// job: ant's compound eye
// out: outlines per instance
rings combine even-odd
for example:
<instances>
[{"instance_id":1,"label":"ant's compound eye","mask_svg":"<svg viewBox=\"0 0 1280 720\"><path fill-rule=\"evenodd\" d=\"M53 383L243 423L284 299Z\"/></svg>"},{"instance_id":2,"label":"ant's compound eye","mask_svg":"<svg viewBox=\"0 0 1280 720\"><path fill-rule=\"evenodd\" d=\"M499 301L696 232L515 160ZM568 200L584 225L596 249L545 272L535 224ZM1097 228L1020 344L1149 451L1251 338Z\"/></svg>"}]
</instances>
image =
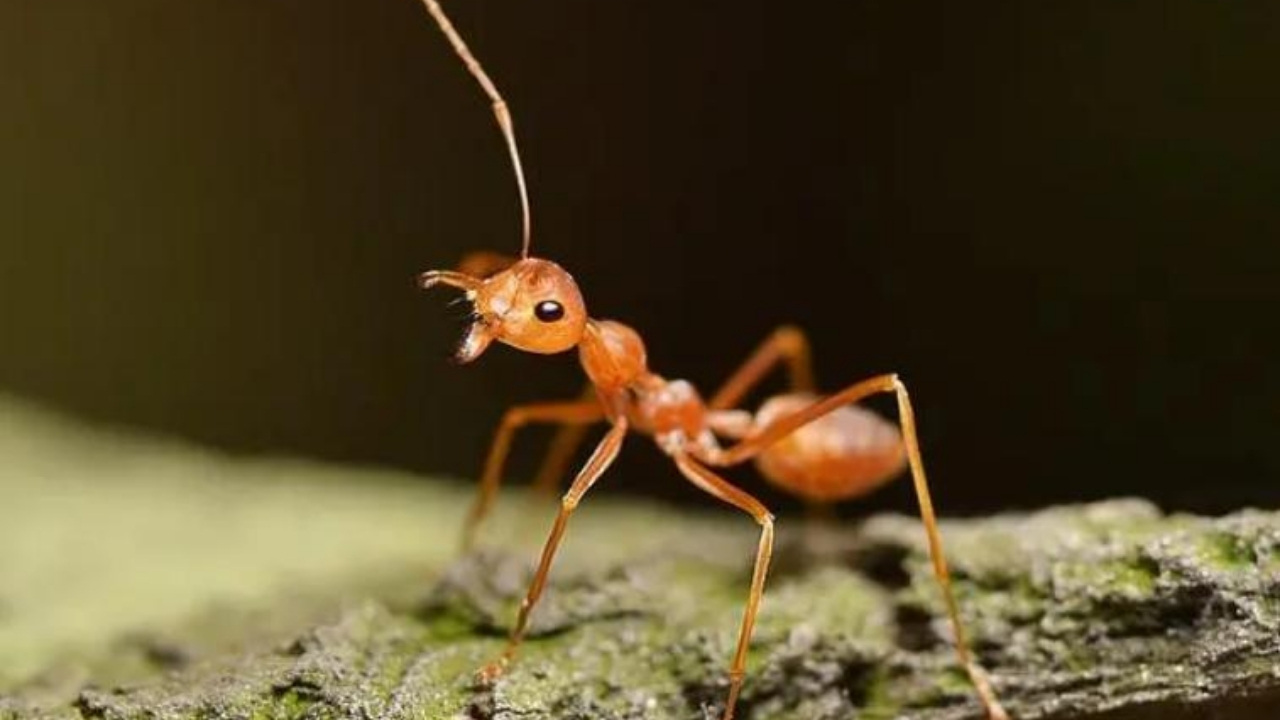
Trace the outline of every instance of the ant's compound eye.
<instances>
[{"instance_id":1,"label":"ant's compound eye","mask_svg":"<svg viewBox=\"0 0 1280 720\"><path fill-rule=\"evenodd\" d=\"M538 303L534 309L534 313L538 320L548 323L557 321L563 318L566 313L562 304L553 300L545 300Z\"/></svg>"}]
</instances>

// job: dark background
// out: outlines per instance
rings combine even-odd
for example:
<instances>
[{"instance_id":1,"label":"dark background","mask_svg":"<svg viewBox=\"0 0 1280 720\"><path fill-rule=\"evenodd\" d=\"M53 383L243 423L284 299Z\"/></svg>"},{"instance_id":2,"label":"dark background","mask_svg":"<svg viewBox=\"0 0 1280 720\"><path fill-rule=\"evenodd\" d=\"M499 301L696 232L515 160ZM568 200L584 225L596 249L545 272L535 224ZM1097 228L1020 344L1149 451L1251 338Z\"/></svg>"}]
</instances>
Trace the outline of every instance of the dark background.
<instances>
[{"instance_id":1,"label":"dark background","mask_svg":"<svg viewBox=\"0 0 1280 720\"><path fill-rule=\"evenodd\" d=\"M1036 3L1013 7L866 2L455 0L446 6L507 95L515 114L533 190L536 253L558 260L578 276L594 315L627 321L644 332L657 371L711 388L777 323L796 321L812 332L821 382L831 389L876 372L900 370L913 390L938 501L945 513L967 513L1138 493L1171 508L1207 511L1277 503L1280 274L1280 25L1274 3ZM419 295L412 276L476 248L517 249L518 212L507 160L486 104L416 0L165 1L8 0L0 5L0 388L97 419L161 430L240 452L296 453L462 476L474 475L504 404L577 394L575 362L494 349L473 367L448 362L462 325L446 294ZM602 489L697 498L644 440L634 442ZM905 482L864 505L911 509ZM528 472L538 443L528 441L512 473ZM749 470L733 476L760 490Z\"/></svg>"}]
</instances>

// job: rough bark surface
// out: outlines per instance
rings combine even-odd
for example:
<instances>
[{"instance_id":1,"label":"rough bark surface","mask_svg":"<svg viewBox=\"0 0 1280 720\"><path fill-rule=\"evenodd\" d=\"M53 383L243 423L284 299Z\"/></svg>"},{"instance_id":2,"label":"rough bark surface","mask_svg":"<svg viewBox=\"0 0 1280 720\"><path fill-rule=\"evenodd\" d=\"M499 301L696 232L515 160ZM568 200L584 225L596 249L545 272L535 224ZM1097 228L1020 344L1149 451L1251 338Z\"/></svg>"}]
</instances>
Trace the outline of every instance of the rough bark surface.
<instances>
[{"instance_id":1,"label":"rough bark surface","mask_svg":"<svg viewBox=\"0 0 1280 720\"><path fill-rule=\"evenodd\" d=\"M178 718L714 719L749 577L755 534L751 521L724 513L694 514L654 505L588 499L574 523L522 657L496 685L481 687L471 673L497 652L529 577L549 505L511 493L479 552L456 558L453 546L468 488L387 473L280 461L236 460L184 446L83 430L12 402L0 405L0 579L0 718ZM1217 519L1164 515L1140 499L1114 501L949 523L942 527L976 650L1014 716L1025 719L1280 718L1280 512L1244 511ZM740 717L755 720L882 718L954 720L979 716L969 686L954 664L918 521L879 515L855 527L805 528L783 520L778 557L756 634Z\"/></svg>"}]
</instances>

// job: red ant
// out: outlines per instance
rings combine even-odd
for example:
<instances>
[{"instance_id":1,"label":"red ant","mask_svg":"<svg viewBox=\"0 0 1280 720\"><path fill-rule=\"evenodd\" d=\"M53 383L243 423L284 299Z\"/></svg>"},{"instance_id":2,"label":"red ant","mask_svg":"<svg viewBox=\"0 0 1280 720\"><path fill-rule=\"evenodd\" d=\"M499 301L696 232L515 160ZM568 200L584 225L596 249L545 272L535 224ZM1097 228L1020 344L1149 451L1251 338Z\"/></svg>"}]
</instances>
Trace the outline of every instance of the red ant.
<instances>
[{"instance_id":1,"label":"red ant","mask_svg":"<svg viewBox=\"0 0 1280 720\"><path fill-rule=\"evenodd\" d=\"M960 663L966 669L991 720L1008 720L984 673L972 659L952 591L916 436L914 415L905 384L893 373L870 378L824 398L813 397L808 344L799 330L785 326L771 335L708 402L703 401L692 383L664 378L648 369L644 342L635 330L617 321L591 319L573 277L555 262L529 256L531 229L528 195L510 114L502 96L435 0L421 1L489 98L514 168L522 211L522 251L518 260L487 252L468 255L459 270L432 270L419 275L422 289L445 285L462 290L473 306L471 324L455 356L460 363L474 361L495 341L535 354L554 354L576 349L590 383L589 394L576 400L516 406L505 413L484 465L479 494L464 525L464 544L470 544L498 489L502 470L515 430L532 422L564 425L541 472L539 485L555 482L588 425L606 421L610 427L565 494L505 651L478 673L482 681L496 680L516 655L569 520L581 500L617 457L628 431L651 435L685 478L700 489L750 515L761 527L750 589L731 666L723 720L732 720L744 677L746 657L773 549L774 517L764 505L711 470L754 459L770 481L810 500L826 502L865 494L897 473L906 461L913 478L935 574L942 589ZM770 399L755 416L733 408L773 367L787 362L794 392ZM902 430L853 403L880 392L896 395ZM722 448L720 437L734 441Z\"/></svg>"}]
</instances>

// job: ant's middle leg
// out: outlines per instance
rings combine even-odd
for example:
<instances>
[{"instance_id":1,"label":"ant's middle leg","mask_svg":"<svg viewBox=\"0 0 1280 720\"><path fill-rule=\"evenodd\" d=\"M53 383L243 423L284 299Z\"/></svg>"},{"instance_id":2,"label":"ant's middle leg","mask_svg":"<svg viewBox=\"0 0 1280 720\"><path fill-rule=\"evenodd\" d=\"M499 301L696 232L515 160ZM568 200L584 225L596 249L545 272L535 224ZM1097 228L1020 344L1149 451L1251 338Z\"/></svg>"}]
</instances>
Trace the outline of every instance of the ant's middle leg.
<instances>
[{"instance_id":1,"label":"ant's middle leg","mask_svg":"<svg viewBox=\"0 0 1280 720\"><path fill-rule=\"evenodd\" d=\"M584 426L603 420L605 416L604 408L596 399L575 401L539 403L514 407L506 412L493 439L482 473L479 491L464 522L462 537L463 550L469 549L474 543L479 526L489 511L500 485L503 467L516 430L530 423L561 423Z\"/></svg>"}]
</instances>

